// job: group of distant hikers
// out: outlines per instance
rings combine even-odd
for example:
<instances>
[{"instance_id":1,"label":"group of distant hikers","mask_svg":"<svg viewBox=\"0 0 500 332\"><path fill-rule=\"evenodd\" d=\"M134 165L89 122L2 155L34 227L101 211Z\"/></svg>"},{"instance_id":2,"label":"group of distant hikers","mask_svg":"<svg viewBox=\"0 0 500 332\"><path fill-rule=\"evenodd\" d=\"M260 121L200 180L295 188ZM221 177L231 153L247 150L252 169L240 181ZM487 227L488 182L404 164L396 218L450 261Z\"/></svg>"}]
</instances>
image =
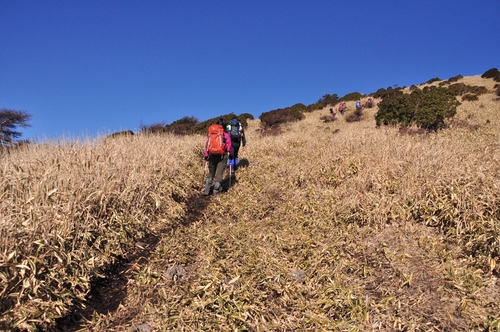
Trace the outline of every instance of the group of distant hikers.
<instances>
[{"instance_id":1,"label":"group of distant hikers","mask_svg":"<svg viewBox=\"0 0 500 332\"><path fill-rule=\"evenodd\" d=\"M238 119L235 117L226 124L223 118L219 118L215 123L209 126L207 138L204 151L204 158L206 162L205 166L208 166L208 172L204 186L204 194L209 195L212 189L213 196L219 194L222 190L222 180L225 168L229 166L229 182L233 176L232 172L237 170L239 163L238 153L241 145L245 150L246 142L246 138L244 130ZM372 98L370 98L363 104L359 101L356 102L356 110L359 111L366 107L372 108L373 104ZM345 102L340 102L338 109L340 114L344 115L347 109ZM330 113L334 115L333 107L330 107Z\"/></svg>"},{"instance_id":2,"label":"group of distant hikers","mask_svg":"<svg viewBox=\"0 0 500 332\"><path fill-rule=\"evenodd\" d=\"M368 98L368 99L364 104L359 101L357 101L355 105L356 109L356 111L361 111L364 107L371 108L373 107L373 100L372 98ZM344 115L347 110L347 107L345 102L340 102L339 105L338 110L341 115ZM334 115L334 111L332 106L330 109L330 113L333 115Z\"/></svg>"},{"instance_id":3,"label":"group of distant hikers","mask_svg":"<svg viewBox=\"0 0 500 332\"><path fill-rule=\"evenodd\" d=\"M213 181L215 180L213 187L213 195L219 194L222 189L222 180L224 171L227 166L230 169L229 180L232 176L232 171L236 171L239 165L238 153L241 145L245 150L246 142L246 138L244 130L241 124L235 116L227 125L223 118L219 118L216 123L209 126L207 139L205 145L204 154L204 158L208 167L208 174L205 181L204 194L209 195L211 190Z\"/></svg>"}]
</instances>

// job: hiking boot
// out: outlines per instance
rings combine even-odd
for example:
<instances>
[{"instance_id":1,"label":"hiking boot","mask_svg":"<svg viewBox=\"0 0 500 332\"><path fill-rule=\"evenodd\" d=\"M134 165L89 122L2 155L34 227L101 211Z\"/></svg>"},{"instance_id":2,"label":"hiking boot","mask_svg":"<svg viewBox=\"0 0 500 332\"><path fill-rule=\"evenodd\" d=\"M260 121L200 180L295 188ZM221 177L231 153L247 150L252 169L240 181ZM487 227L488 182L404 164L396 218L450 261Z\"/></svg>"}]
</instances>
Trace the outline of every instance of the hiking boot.
<instances>
[{"instance_id":1,"label":"hiking boot","mask_svg":"<svg viewBox=\"0 0 500 332\"><path fill-rule=\"evenodd\" d=\"M218 182L216 182L214 186L213 195L216 195L220 193L221 188L221 184Z\"/></svg>"},{"instance_id":2,"label":"hiking boot","mask_svg":"<svg viewBox=\"0 0 500 332\"><path fill-rule=\"evenodd\" d=\"M205 195L209 195L210 191L210 187L212 182L212 178L207 178L206 181L205 185L204 192Z\"/></svg>"}]
</instances>

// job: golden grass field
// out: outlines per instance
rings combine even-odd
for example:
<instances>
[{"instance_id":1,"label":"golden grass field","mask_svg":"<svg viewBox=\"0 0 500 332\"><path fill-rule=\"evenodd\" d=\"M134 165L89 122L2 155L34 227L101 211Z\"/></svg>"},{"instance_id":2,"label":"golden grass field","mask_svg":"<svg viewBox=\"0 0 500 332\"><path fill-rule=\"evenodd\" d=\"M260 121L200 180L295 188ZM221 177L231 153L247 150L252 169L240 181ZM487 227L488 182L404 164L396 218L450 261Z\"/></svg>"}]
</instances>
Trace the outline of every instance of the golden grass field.
<instances>
[{"instance_id":1,"label":"golden grass field","mask_svg":"<svg viewBox=\"0 0 500 332\"><path fill-rule=\"evenodd\" d=\"M471 102L462 102L449 129L423 135L401 135L395 127L376 128L374 116L378 108L365 109L363 121L348 123L338 113L336 121L325 123L320 118L330 116L328 108L306 114L306 119L286 126L280 136L260 136L258 120L249 120L246 151L239 151L242 164L229 191L217 196L202 196L204 136L136 136L67 142L61 141L32 145L2 156L0 163L0 330L95 331L499 331L500 318L500 100L493 92L494 80L473 76L459 80L467 84L485 86L492 91ZM348 104L348 113L354 110L354 102Z\"/></svg>"}]
</instances>

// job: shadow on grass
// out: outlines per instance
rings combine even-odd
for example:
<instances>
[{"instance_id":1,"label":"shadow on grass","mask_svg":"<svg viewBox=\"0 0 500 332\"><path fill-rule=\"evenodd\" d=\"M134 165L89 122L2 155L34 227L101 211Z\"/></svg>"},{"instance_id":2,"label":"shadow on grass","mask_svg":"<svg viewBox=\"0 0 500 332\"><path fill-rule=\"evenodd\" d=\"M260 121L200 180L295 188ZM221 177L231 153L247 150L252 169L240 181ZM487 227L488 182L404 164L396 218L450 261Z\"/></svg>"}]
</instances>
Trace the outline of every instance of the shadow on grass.
<instances>
[{"instance_id":1,"label":"shadow on grass","mask_svg":"<svg viewBox=\"0 0 500 332\"><path fill-rule=\"evenodd\" d=\"M72 332L84 329L84 322L91 319L95 313L105 315L116 311L126 298L128 291L128 281L134 278L134 271L147 265L152 254L163 236L172 232L173 228L188 226L202 216L210 201L210 197L205 196L198 192L193 192L186 200L186 212L184 217L176 226L159 230L156 234L151 233L144 236L143 238L135 240L135 247L124 257L117 257L115 263L108 266L103 273L104 277L96 278L91 281L91 289L84 302L75 304L67 315L56 320L56 327L51 331L67 331ZM119 322L120 325L128 322ZM134 317L128 317L129 320Z\"/></svg>"},{"instance_id":2,"label":"shadow on grass","mask_svg":"<svg viewBox=\"0 0 500 332\"><path fill-rule=\"evenodd\" d=\"M244 168L247 168L250 164L248 160L249 159L244 158L239 160L238 168L234 171L233 170L232 175L233 176L229 177L229 169L227 168L226 174L227 174L226 178L223 180L221 184L225 192L226 191L227 191L232 187L238 182L237 175L239 171L237 170L240 170Z\"/></svg>"}]
</instances>

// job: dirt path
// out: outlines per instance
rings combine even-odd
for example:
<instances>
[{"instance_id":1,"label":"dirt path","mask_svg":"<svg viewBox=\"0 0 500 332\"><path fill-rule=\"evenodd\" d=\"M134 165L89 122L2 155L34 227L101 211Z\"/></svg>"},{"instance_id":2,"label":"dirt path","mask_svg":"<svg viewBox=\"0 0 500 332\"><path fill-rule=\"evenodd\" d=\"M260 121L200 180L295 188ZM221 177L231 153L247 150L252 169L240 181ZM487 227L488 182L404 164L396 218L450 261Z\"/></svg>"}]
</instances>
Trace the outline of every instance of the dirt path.
<instances>
[{"instance_id":1,"label":"dirt path","mask_svg":"<svg viewBox=\"0 0 500 332\"><path fill-rule=\"evenodd\" d=\"M162 237L172 231L171 228L161 230L155 234L148 234L144 238L137 240L135 250L129 253L127 257L121 259L116 263L108 268L105 272L106 277L98 279L92 282L91 290L88 295L84 303L80 303L73 308L68 315L57 320L57 325L53 332L74 332L82 329L85 321L91 319L94 313L105 315L116 311L123 302L127 295L128 291L128 280L134 277L133 272L137 267L141 268L148 264L150 256L155 250ZM209 198L197 192L188 197L186 201L186 214L183 219L176 227L188 226L199 218L206 209L210 201ZM116 322L121 325L127 322Z\"/></svg>"}]
</instances>

